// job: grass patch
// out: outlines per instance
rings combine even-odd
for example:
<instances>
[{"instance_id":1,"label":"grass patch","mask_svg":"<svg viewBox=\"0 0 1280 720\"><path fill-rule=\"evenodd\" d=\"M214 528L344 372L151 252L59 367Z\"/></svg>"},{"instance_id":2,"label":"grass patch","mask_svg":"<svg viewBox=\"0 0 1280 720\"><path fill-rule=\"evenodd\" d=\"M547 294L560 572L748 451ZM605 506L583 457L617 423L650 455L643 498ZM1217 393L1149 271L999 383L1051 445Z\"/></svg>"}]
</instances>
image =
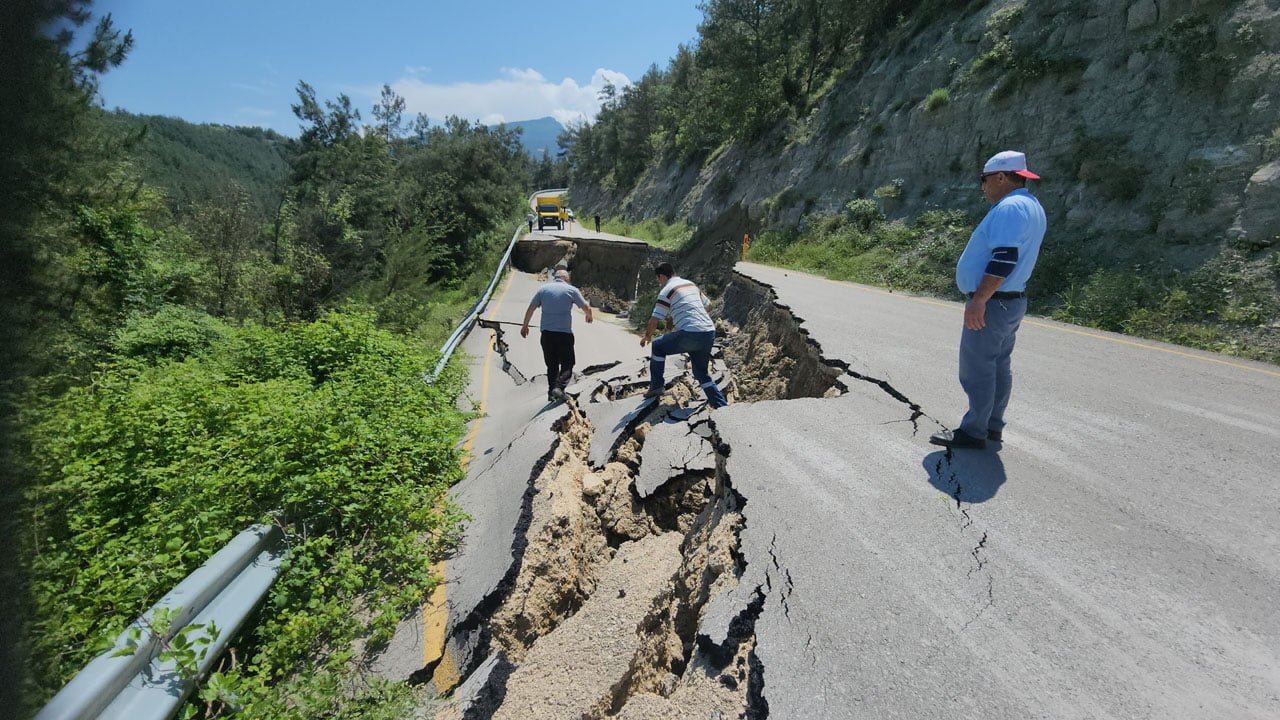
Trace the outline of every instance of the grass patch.
<instances>
[{"instance_id":1,"label":"grass patch","mask_svg":"<svg viewBox=\"0 0 1280 720\"><path fill-rule=\"evenodd\" d=\"M1272 131L1269 136L1266 136L1261 143L1264 161L1268 162L1280 158L1280 127L1276 127Z\"/></svg>"},{"instance_id":2,"label":"grass patch","mask_svg":"<svg viewBox=\"0 0 1280 720\"><path fill-rule=\"evenodd\" d=\"M937 88L930 93L926 98L924 104L924 109L928 112L934 112L949 104L951 100L950 93L947 88Z\"/></svg>"},{"instance_id":3,"label":"grass patch","mask_svg":"<svg viewBox=\"0 0 1280 720\"><path fill-rule=\"evenodd\" d=\"M692 237L693 229L685 223L666 223L659 219L653 218L634 223L618 218L602 218L601 231L606 233L615 234L642 240L656 247L671 251L677 251L684 247Z\"/></svg>"},{"instance_id":4,"label":"grass patch","mask_svg":"<svg viewBox=\"0 0 1280 720\"><path fill-rule=\"evenodd\" d=\"M1181 273L1161 268L1158 264L1099 267L1108 260L1058 246L1045 246L1031 284L1032 311L1061 321L1280 364L1280 334L1274 330L1280 321L1280 251L1272 249L1260 255L1243 248L1230 247L1194 271ZM747 259L829 277L952 299L961 297L954 285L955 264L973 229L973 223L956 211L928 211L909 223L879 219L863 201L853 201L849 213L823 218L811 218L802 231L794 228L763 232L752 244ZM852 217L855 204L863 212Z\"/></svg>"}]
</instances>

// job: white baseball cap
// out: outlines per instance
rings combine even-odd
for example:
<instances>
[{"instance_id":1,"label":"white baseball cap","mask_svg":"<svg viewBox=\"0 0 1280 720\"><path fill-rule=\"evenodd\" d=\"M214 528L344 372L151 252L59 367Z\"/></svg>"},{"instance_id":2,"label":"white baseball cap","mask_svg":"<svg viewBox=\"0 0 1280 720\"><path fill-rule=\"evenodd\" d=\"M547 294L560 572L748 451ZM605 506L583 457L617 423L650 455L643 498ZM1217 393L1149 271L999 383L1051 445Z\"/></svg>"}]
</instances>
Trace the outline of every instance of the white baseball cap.
<instances>
[{"instance_id":1,"label":"white baseball cap","mask_svg":"<svg viewBox=\"0 0 1280 720\"><path fill-rule=\"evenodd\" d=\"M984 166L983 174L998 172L1011 172L1025 178L1039 180L1040 176L1027 170L1026 157L1024 153L1015 151L1002 151L991 157Z\"/></svg>"}]
</instances>

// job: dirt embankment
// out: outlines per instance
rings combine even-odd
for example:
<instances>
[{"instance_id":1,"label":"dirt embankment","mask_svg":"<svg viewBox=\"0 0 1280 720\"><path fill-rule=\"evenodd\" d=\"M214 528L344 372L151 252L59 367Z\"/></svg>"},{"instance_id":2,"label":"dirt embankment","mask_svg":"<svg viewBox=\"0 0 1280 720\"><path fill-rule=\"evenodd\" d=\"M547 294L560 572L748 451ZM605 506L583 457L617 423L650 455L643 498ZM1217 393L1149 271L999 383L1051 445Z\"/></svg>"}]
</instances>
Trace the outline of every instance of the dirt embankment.
<instances>
[{"instance_id":1,"label":"dirt embankment","mask_svg":"<svg viewBox=\"0 0 1280 720\"><path fill-rule=\"evenodd\" d=\"M618 313L627 310L636 299L642 281L652 275L651 268L669 258L669 254L639 242L619 242L590 238L549 240L521 240L516 243L512 256L512 266L521 271L533 273L544 272L564 260L572 274L572 282L579 287L592 305L607 312Z\"/></svg>"},{"instance_id":2,"label":"dirt embankment","mask_svg":"<svg viewBox=\"0 0 1280 720\"><path fill-rule=\"evenodd\" d=\"M751 686L763 682L752 656L755 634L749 623L724 646L701 649L696 635L703 608L712 597L735 585L744 568L736 552L744 500L731 490L705 409L685 419L676 411L689 405L698 388L683 378L627 432L602 468L588 462L594 430L575 402L558 426L555 446L531 478L532 492L525 550L500 603L487 621L487 655L498 660L485 677L458 691L460 700L442 710L436 718L691 718L759 716L750 706ZM636 488L646 439L660 430L691 435L710 461L672 468L664 482L644 495ZM581 402L595 402L584 392Z\"/></svg>"},{"instance_id":3,"label":"dirt embankment","mask_svg":"<svg viewBox=\"0 0 1280 720\"><path fill-rule=\"evenodd\" d=\"M789 309L778 303L772 289L740 274L735 274L722 299L716 303L726 336L725 359L733 374L739 398L746 401L808 397L831 397L847 390L840 380L844 368L823 358L820 347L809 336Z\"/></svg>"}]
</instances>

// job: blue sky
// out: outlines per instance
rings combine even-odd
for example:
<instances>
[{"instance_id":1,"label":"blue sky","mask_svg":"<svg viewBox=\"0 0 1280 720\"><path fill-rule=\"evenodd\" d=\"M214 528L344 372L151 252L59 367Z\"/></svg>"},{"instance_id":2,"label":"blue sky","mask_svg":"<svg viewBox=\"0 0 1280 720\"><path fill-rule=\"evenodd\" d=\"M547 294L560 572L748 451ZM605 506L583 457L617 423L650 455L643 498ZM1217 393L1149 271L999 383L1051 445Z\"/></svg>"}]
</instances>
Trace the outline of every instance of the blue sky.
<instances>
[{"instance_id":1,"label":"blue sky","mask_svg":"<svg viewBox=\"0 0 1280 720\"><path fill-rule=\"evenodd\" d=\"M436 121L451 113L488 123L554 116L562 122L597 111L596 94L606 81L622 84L638 79L652 63L664 69L680 44L693 42L701 15L695 0L517 2L372 0L365 2L278 0L99 0L92 6L96 16L111 13L118 27L133 30L136 45L123 65L107 73L100 86L104 106L140 113L170 115L193 121L269 127L295 137L299 126L290 109L299 79L310 83L322 99L346 92L366 119L383 83L392 85L407 101L409 117L423 112Z\"/></svg>"}]
</instances>

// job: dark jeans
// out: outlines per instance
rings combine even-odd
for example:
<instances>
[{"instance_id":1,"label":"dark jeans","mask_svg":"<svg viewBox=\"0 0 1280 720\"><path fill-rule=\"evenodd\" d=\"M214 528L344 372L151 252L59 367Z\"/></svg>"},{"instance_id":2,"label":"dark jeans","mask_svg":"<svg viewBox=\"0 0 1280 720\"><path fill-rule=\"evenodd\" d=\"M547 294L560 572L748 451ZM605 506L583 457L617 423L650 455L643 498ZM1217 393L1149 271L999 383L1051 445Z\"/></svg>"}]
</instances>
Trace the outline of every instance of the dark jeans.
<instances>
[{"instance_id":1,"label":"dark jeans","mask_svg":"<svg viewBox=\"0 0 1280 720\"><path fill-rule=\"evenodd\" d=\"M665 357L670 354L687 353L691 356L693 375L705 393L711 407L722 407L728 404L722 393L709 374L708 367L712 347L715 337L715 331L697 332L675 331L664 335L653 341L650 367L651 377L650 386L652 390L662 391L664 385Z\"/></svg>"},{"instance_id":2,"label":"dark jeans","mask_svg":"<svg viewBox=\"0 0 1280 720\"><path fill-rule=\"evenodd\" d=\"M553 331L542 331L540 341L547 370L549 390L556 388L565 389L572 378L572 371L575 363L574 340L574 335L570 333Z\"/></svg>"},{"instance_id":3,"label":"dark jeans","mask_svg":"<svg viewBox=\"0 0 1280 720\"><path fill-rule=\"evenodd\" d=\"M985 327L979 331L963 329L959 355L959 380L969 400L969 408L959 428L972 437L985 438L989 430L1002 431L1005 426L1004 414L1010 397L1012 382L1011 357L1016 339L1016 334L1027 308L1027 301L1025 297L1010 299L992 299L987 302L985 313Z\"/></svg>"}]
</instances>

